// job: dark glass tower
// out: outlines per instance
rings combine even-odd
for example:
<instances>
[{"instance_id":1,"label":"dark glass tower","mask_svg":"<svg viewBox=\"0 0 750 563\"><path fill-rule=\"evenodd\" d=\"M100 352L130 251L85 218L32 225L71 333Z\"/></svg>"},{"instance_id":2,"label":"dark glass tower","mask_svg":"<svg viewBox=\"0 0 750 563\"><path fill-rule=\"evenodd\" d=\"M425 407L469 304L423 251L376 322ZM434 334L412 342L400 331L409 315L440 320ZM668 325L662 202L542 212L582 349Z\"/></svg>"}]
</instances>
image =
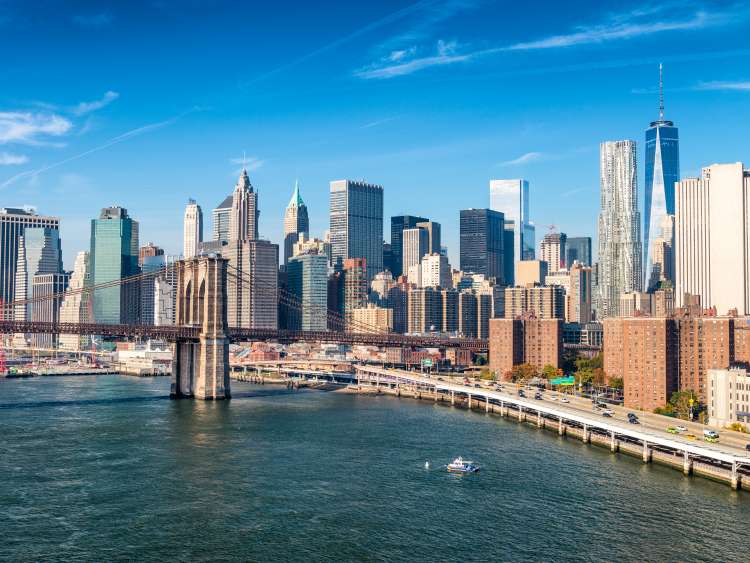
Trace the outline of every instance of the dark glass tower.
<instances>
[{"instance_id":1,"label":"dark glass tower","mask_svg":"<svg viewBox=\"0 0 750 563\"><path fill-rule=\"evenodd\" d=\"M643 243L645 287L649 288L649 282L652 278L653 256L653 240L662 236L662 230L665 224L667 215L675 215L675 182L680 180L679 165L679 144L678 129L673 122L664 119L662 68L660 64L660 98L659 119L651 123L645 134L645 170Z\"/></svg>"},{"instance_id":2,"label":"dark glass tower","mask_svg":"<svg viewBox=\"0 0 750 563\"><path fill-rule=\"evenodd\" d=\"M504 214L490 209L468 209L460 211L460 269L465 272L477 273L496 278L498 284L504 284L504 251L505 233Z\"/></svg>"},{"instance_id":3,"label":"dark glass tower","mask_svg":"<svg viewBox=\"0 0 750 563\"><path fill-rule=\"evenodd\" d=\"M407 215L391 216L391 263L389 268L395 279L406 272L402 272L403 247L402 234L405 229L416 228L418 223L430 221L422 217Z\"/></svg>"}]
</instances>

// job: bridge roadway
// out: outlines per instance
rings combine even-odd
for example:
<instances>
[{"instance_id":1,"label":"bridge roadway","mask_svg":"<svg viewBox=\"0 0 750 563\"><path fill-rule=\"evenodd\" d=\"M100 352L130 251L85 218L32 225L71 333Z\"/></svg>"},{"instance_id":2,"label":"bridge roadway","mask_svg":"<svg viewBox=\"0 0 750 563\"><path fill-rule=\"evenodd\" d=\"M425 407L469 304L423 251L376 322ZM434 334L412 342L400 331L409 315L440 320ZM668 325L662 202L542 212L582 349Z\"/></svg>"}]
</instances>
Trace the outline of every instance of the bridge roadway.
<instances>
[{"instance_id":1,"label":"bridge roadway","mask_svg":"<svg viewBox=\"0 0 750 563\"><path fill-rule=\"evenodd\" d=\"M671 418L656 415L644 417L641 425L636 425L592 413L590 403L587 410L582 405L583 400L570 404L518 397L507 392L455 383L402 370L384 369L376 366L356 365L356 378L362 381L365 374L368 381L375 380L381 384L400 384L418 386L424 389L461 396L470 396L474 400L511 409L544 418L558 420L563 424L582 428L584 433L591 432L611 437L613 444L618 440L642 444L645 462L651 459L651 450L679 453L684 456L686 473L692 466L692 460L705 461L730 469L732 473L732 486L736 489L738 470L747 471L750 467L750 457L744 447L732 440L733 443L717 443L711 444L701 441L701 432L695 441L665 432L666 425L682 423ZM721 437L727 433L722 430Z\"/></svg>"},{"instance_id":2,"label":"bridge roadway","mask_svg":"<svg viewBox=\"0 0 750 563\"><path fill-rule=\"evenodd\" d=\"M488 350L487 339L461 338L449 338L426 336L410 336L392 333L385 334L329 331L305 331L239 328L229 327L228 336L231 341L271 340L283 342L306 341L398 347L402 346L464 348L479 352ZM26 321L4 320L0 322L0 334L27 333L100 335L106 337L123 337L157 338L169 341L185 340L199 341L201 327L191 325L161 325L77 323L57 323Z\"/></svg>"}]
</instances>

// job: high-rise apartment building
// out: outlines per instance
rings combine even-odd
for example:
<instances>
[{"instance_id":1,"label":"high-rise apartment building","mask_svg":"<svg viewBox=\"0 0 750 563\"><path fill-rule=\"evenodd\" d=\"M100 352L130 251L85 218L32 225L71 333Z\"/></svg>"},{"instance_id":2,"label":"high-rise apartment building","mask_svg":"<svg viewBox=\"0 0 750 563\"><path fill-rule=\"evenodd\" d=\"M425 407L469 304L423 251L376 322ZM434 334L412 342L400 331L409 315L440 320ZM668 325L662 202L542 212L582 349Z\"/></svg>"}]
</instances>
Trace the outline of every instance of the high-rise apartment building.
<instances>
[{"instance_id":1,"label":"high-rise apartment building","mask_svg":"<svg viewBox=\"0 0 750 563\"><path fill-rule=\"evenodd\" d=\"M361 258L366 259L368 282L383 269L383 187L361 181L339 180L330 182L330 232L333 262L340 263L347 259Z\"/></svg>"},{"instance_id":2,"label":"high-rise apartment building","mask_svg":"<svg viewBox=\"0 0 750 563\"><path fill-rule=\"evenodd\" d=\"M441 317L442 319L441 332L445 334L452 334L457 333L459 326L458 316L459 308L459 292L455 289L450 288L441 290Z\"/></svg>"},{"instance_id":3,"label":"high-rise apartment building","mask_svg":"<svg viewBox=\"0 0 750 563\"><path fill-rule=\"evenodd\" d=\"M467 290L459 291L457 305L458 308L457 313L458 331L461 336L468 338L476 338L479 325L478 316L478 307L477 296L473 291Z\"/></svg>"},{"instance_id":4,"label":"high-rise apartment building","mask_svg":"<svg viewBox=\"0 0 750 563\"><path fill-rule=\"evenodd\" d=\"M492 319L489 323L489 361L490 369L496 373L499 377L509 381L514 366L526 363L534 366L541 371L545 366L550 365L558 369L562 364L563 342L563 321L559 319L543 319L524 318L520 319Z\"/></svg>"},{"instance_id":5,"label":"high-rise apartment building","mask_svg":"<svg viewBox=\"0 0 750 563\"><path fill-rule=\"evenodd\" d=\"M529 206L529 182L522 179L490 180L490 209L504 214L505 228L509 231L508 238L512 237L513 243L511 247L505 246L506 263L505 268L508 275L511 271L510 262L514 265L513 269L515 273L515 266L521 260L533 260L535 256L535 225L530 221ZM506 283L513 285L513 279L508 279L506 274Z\"/></svg>"},{"instance_id":6,"label":"high-rise apartment building","mask_svg":"<svg viewBox=\"0 0 750 563\"><path fill-rule=\"evenodd\" d=\"M741 162L730 164L714 164L703 169L701 179L685 179L679 182L676 191L675 238L675 269L677 306L685 306L685 294L700 295L703 307L715 307L720 314L725 314L735 308L740 315L750 315L750 208L747 203L750 197L750 171L744 169Z\"/></svg>"},{"instance_id":7,"label":"high-rise apartment building","mask_svg":"<svg viewBox=\"0 0 750 563\"><path fill-rule=\"evenodd\" d=\"M518 262L516 268L515 285L521 287L544 284L549 272L547 261L537 260L524 260Z\"/></svg>"},{"instance_id":8,"label":"high-rise apartment building","mask_svg":"<svg viewBox=\"0 0 750 563\"><path fill-rule=\"evenodd\" d=\"M198 255L200 246L203 241L203 215L201 207L193 199L189 199L184 214L183 237L183 255L187 260Z\"/></svg>"},{"instance_id":9,"label":"high-rise apartment building","mask_svg":"<svg viewBox=\"0 0 750 563\"><path fill-rule=\"evenodd\" d=\"M591 237L568 237L566 243L566 265L569 266L576 261L585 266L592 266L591 245Z\"/></svg>"},{"instance_id":10,"label":"high-rise apartment building","mask_svg":"<svg viewBox=\"0 0 750 563\"><path fill-rule=\"evenodd\" d=\"M527 316L531 314L537 319L565 319L565 288L558 286L529 286L527 287L507 287L504 291L504 314L506 319L513 319Z\"/></svg>"},{"instance_id":11,"label":"high-rise apartment building","mask_svg":"<svg viewBox=\"0 0 750 563\"><path fill-rule=\"evenodd\" d=\"M230 232L230 220L233 198L233 194L229 194L218 206L212 210L212 240L219 243L225 243L229 241Z\"/></svg>"},{"instance_id":12,"label":"high-rise apartment building","mask_svg":"<svg viewBox=\"0 0 750 563\"><path fill-rule=\"evenodd\" d=\"M365 307L368 302L368 290L369 284L368 280L367 263L365 259L361 258L351 258L343 260L343 301L342 299L344 317L346 325L346 330L350 332L356 332L355 327L353 311L357 308Z\"/></svg>"},{"instance_id":13,"label":"high-rise apartment building","mask_svg":"<svg viewBox=\"0 0 750 563\"><path fill-rule=\"evenodd\" d=\"M264 240L231 240L227 246L223 256L229 259L229 276L227 286L227 306L229 326L247 328L278 329L278 280L279 246Z\"/></svg>"},{"instance_id":14,"label":"high-rise apartment building","mask_svg":"<svg viewBox=\"0 0 750 563\"><path fill-rule=\"evenodd\" d=\"M634 141L607 141L600 144L600 161L601 207L598 224L599 242L596 305L597 317L601 319L618 315L620 294L641 290L643 281L641 268L642 254L640 231L640 215L638 208L636 145Z\"/></svg>"},{"instance_id":15,"label":"high-rise apartment building","mask_svg":"<svg viewBox=\"0 0 750 563\"><path fill-rule=\"evenodd\" d=\"M90 296L88 292L83 291L85 287L90 286L90 268L88 251L82 251L77 253L72 274L69 279L67 291L61 304L59 319L61 323L86 323L91 322ZM90 337L86 335L61 334L59 338L59 346L63 349L72 351L87 350L90 346Z\"/></svg>"},{"instance_id":16,"label":"high-rise apartment building","mask_svg":"<svg viewBox=\"0 0 750 563\"><path fill-rule=\"evenodd\" d=\"M548 233L543 239L540 245L540 260L547 262L550 272L554 272L566 268L566 249L567 235L564 233Z\"/></svg>"},{"instance_id":17,"label":"high-rise apartment building","mask_svg":"<svg viewBox=\"0 0 750 563\"><path fill-rule=\"evenodd\" d=\"M447 257L436 253L423 256L421 263L421 286L426 287L430 286L433 287L449 288L452 284L451 275L451 268Z\"/></svg>"},{"instance_id":18,"label":"high-rise apartment building","mask_svg":"<svg viewBox=\"0 0 750 563\"><path fill-rule=\"evenodd\" d=\"M421 282L409 272L412 267L419 267L423 256L427 255L429 238L427 230L416 227L402 230L402 270L405 275L409 276L409 282L421 285Z\"/></svg>"},{"instance_id":19,"label":"high-rise apartment building","mask_svg":"<svg viewBox=\"0 0 750 563\"><path fill-rule=\"evenodd\" d=\"M504 284L504 236L505 230L503 213L488 209L466 209L460 211L460 269L465 272L483 274L487 277L495 278L499 284Z\"/></svg>"},{"instance_id":20,"label":"high-rise apartment building","mask_svg":"<svg viewBox=\"0 0 750 563\"><path fill-rule=\"evenodd\" d=\"M301 305L301 309L293 308L289 309L288 327L293 330L327 330L327 302L328 266L328 257L324 254L304 254L291 257L287 266L287 277L289 290Z\"/></svg>"},{"instance_id":21,"label":"high-rise apartment building","mask_svg":"<svg viewBox=\"0 0 750 563\"><path fill-rule=\"evenodd\" d=\"M410 229L417 228L417 224L428 222L428 219L422 217L407 215L391 216L391 265L390 269L395 279L399 276L408 273L403 270L403 236L402 234L405 229Z\"/></svg>"},{"instance_id":22,"label":"high-rise apartment building","mask_svg":"<svg viewBox=\"0 0 750 563\"><path fill-rule=\"evenodd\" d=\"M665 270L672 270L671 262L660 263L656 274L652 271L656 262L654 254L654 241L660 239L664 245L671 245L672 241L671 232L666 232L667 217L675 214L675 183L680 180L679 148L679 139L678 130L672 121L665 120L663 95L662 68L660 63L660 82L659 119L651 123L645 134L645 168L643 241L645 282L649 290L655 287ZM665 258L672 259L669 253Z\"/></svg>"},{"instance_id":23,"label":"high-rise apartment building","mask_svg":"<svg viewBox=\"0 0 750 563\"><path fill-rule=\"evenodd\" d=\"M427 232L428 238L428 245L427 253L433 254L431 253L441 254L441 224L433 221L425 221L416 223L416 227L423 229Z\"/></svg>"},{"instance_id":24,"label":"high-rise apartment building","mask_svg":"<svg viewBox=\"0 0 750 563\"><path fill-rule=\"evenodd\" d=\"M10 319L13 314L12 308L8 304L14 300L16 291L16 283L17 263L19 239L27 227L59 229L59 218L38 215L35 208L29 206L22 208L0 208L0 301L2 301L2 308L0 312L0 318Z\"/></svg>"},{"instance_id":25,"label":"high-rise apartment building","mask_svg":"<svg viewBox=\"0 0 750 563\"><path fill-rule=\"evenodd\" d=\"M587 267L577 262L573 262L570 267L570 278L569 289L566 296L566 322L585 324L592 321L592 271L590 267Z\"/></svg>"},{"instance_id":26,"label":"high-rise apartment building","mask_svg":"<svg viewBox=\"0 0 750 563\"><path fill-rule=\"evenodd\" d=\"M164 257L164 250L150 241L147 245L140 247L138 253L138 265L143 266L144 262L147 258L160 257Z\"/></svg>"},{"instance_id":27,"label":"high-rise apartment building","mask_svg":"<svg viewBox=\"0 0 750 563\"><path fill-rule=\"evenodd\" d=\"M389 308L381 307L369 302L366 306L353 309L353 332L361 332L379 334L386 334L392 332L393 328L393 310Z\"/></svg>"},{"instance_id":28,"label":"high-rise apartment building","mask_svg":"<svg viewBox=\"0 0 750 563\"><path fill-rule=\"evenodd\" d=\"M232 205L229 220L229 240L234 241L257 240L259 237L259 216L258 195L254 188L251 184L246 170L244 168L240 175L232 195Z\"/></svg>"},{"instance_id":29,"label":"high-rise apartment building","mask_svg":"<svg viewBox=\"0 0 750 563\"><path fill-rule=\"evenodd\" d=\"M408 296L408 333L421 334L440 331L442 327L442 296L440 288L428 287L423 288L414 288L409 291Z\"/></svg>"},{"instance_id":30,"label":"high-rise apartment building","mask_svg":"<svg viewBox=\"0 0 750 563\"><path fill-rule=\"evenodd\" d=\"M301 197L299 189L299 183L295 181L295 187L290 201L285 211L284 220L284 264L287 265L290 259L294 254L294 245L299 241L300 237L309 238L309 220L307 207Z\"/></svg>"},{"instance_id":31,"label":"high-rise apartment building","mask_svg":"<svg viewBox=\"0 0 750 563\"><path fill-rule=\"evenodd\" d=\"M91 281L96 286L138 274L139 236L139 223L128 216L127 209L115 206L102 209L99 218L91 220L91 242L90 253ZM120 324L133 324L138 323L140 299L140 285L137 281L109 287L95 289L93 296L93 320L97 323Z\"/></svg>"}]
</instances>

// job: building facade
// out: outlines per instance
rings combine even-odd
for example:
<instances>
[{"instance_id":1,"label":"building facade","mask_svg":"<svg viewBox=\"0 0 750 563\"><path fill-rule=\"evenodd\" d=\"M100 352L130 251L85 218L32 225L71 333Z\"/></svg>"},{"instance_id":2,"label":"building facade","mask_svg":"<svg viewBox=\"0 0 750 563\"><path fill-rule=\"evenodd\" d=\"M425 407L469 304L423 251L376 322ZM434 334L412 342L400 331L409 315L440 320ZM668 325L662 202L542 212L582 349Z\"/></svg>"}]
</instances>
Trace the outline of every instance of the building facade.
<instances>
[{"instance_id":1,"label":"building facade","mask_svg":"<svg viewBox=\"0 0 750 563\"><path fill-rule=\"evenodd\" d=\"M189 199L184 213L183 238L183 255L187 260L198 255L200 246L203 241L203 215L201 207L193 199Z\"/></svg>"},{"instance_id":2,"label":"building facade","mask_svg":"<svg viewBox=\"0 0 750 563\"><path fill-rule=\"evenodd\" d=\"M299 183L295 181L295 187L290 201L286 208L284 218L284 265L288 264L289 260L294 254L294 247L302 236L305 239L309 239L309 219L307 207L301 197L299 189Z\"/></svg>"},{"instance_id":3,"label":"building facade","mask_svg":"<svg viewBox=\"0 0 750 563\"><path fill-rule=\"evenodd\" d=\"M423 256L421 263L421 286L426 287L439 287L444 289L450 288L452 284L451 273L451 268L447 257L436 253Z\"/></svg>"},{"instance_id":4,"label":"building facade","mask_svg":"<svg viewBox=\"0 0 750 563\"><path fill-rule=\"evenodd\" d=\"M326 254L306 254L292 257L289 261L287 267L288 290L295 296L301 305L301 309L289 308L288 327L293 330L327 330L327 303L328 261Z\"/></svg>"},{"instance_id":5,"label":"building facade","mask_svg":"<svg viewBox=\"0 0 750 563\"><path fill-rule=\"evenodd\" d=\"M425 230L428 236L427 253L432 254L441 254L441 224L433 221L425 221L416 223L416 227Z\"/></svg>"},{"instance_id":6,"label":"building facade","mask_svg":"<svg viewBox=\"0 0 750 563\"><path fill-rule=\"evenodd\" d=\"M245 169L243 169L241 173L232 195L232 205L229 218L229 241L246 240L257 240L259 237L259 216L260 212L258 204L258 195L251 183Z\"/></svg>"},{"instance_id":7,"label":"building facade","mask_svg":"<svg viewBox=\"0 0 750 563\"><path fill-rule=\"evenodd\" d=\"M230 221L231 211L232 207L233 195L229 194L218 206L212 210L212 240L219 243L225 243L229 241Z\"/></svg>"},{"instance_id":8,"label":"building facade","mask_svg":"<svg viewBox=\"0 0 750 563\"><path fill-rule=\"evenodd\" d=\"M585 266L593 266L591 251L591 237L568 237L566 243L566 265L570 266L576 261Z\"/></svg>"},{"instance_id":9,"label":"building facade","mask_svg":"<svg viewBox=\"0 0 750 563\"><path fill-rule=\"evenodd\" d=\"M492 319L489 323L489 367L499 377L505 380L510 380L512 370L514 366L522 364L531 364L541 371L548 364L558 369L562 364L563 340L563 321L556 319L526 319Z\"/></svg>"},{"instance_id":10,"label":"building facade","mask_svg":"<svg viewBox=\"0 0 750 563\"><path fill-rule=\"evenodd\" d=\"M708 393L707 405L708 413L708 424L722 428L737 423L741 424L747 432L750 427L750 375L745 368L733 367L729 369L713 369L708 371L708 383L707 387Z\"/></svg>"},{"instance_id":11,"label":"building facade","mask_svg":"<svg viewBox=\"0 0 750 563\"><path fill-rule=\"evenodd\" d=\"M532 287L521 287L505 288L504 314L506 319L514 319L532 314L536 319L565 319L565 288L558 286L534 286Z\"/></svg>"},{"instance_id":12,"label":"building facade","mask_svg":"<svg viewBox=\"0 0 750 563\"><path fill-rule=\"evenodd\" d=\"M267 329L278 329L278 279L279 249L278 245L262 240L233 240L228 243L224 256L229 259L229 276L227 284L227 298L228 326L233 327Z\"/></svg>"},{"instance_id":13,"label":"building facade","mask_svg":"<svg viewBox=\"0 0 750 563\"><path fill-rule=\"evenodd\" d=\"M393 309L378 306L372 303L368 303L365 307L361 307L353 309L354 332L364 332L380 334L386 334L393 331Z\"/></svg>"},{"instance_id":14,"label":"building facade","mask_svg":"<svg viewBox=\"0 0 750 563\"><path fill-rule=\"evenodd\" d=\"M429 222L426 218L408 215L391 216L391 263L389 268L395 279L399 276L406 273L403 269L403 241L402 234L405 229L417 228L417 224Z\"/></svg>"},{"instance_id":15,"label":"building facade","mask_svg":"<svg viewBox=\"0 0 750 563\"><path fill-rule=\"evenodd\" d=\"M90 286L90 264L88 251L77 252L73 270L68 282L68 290L64 296L60 308L59 319L61 323L91 323L91 308L90 293L85 291L84 288ZM88 350L91 344L89 335L61 334L58 343L61 349L73 351Z\"/></svg>"},{"instance_id":16,"label":"building facade","mask_svg":"<svg viewBox=\"0 0 750 563\"><path fill-rule=\"evenodd\" d=\"M566 260L567 252L567 235L564 233L548 233L542 240L540 247L540 260L547 262L549 270L552 272L567 268Z\"/></svg>"},{"instance_id":17,"label":"building facade","mask_svg":"<svg viewBox=\"0 0 750 563\"><path fill-rule=\"evenodd\" d=\"M69 275L63 272L38 274L33 277L32 288L32 296L36 301L33 306L31 322L59 323L60 309L63 295L67 288ZM59 333L39 333L31 335L31 343L37 348L57 348L59 341Z\"/></svg>"},{"instance_id":18,"label":"building facade","mask_svg":"<svg viewBox=\"0 0 750 563\"><path fill-rule=\"evenodd\" d=\"M498 179L490 181L490 209L504 214L505 227L508 231L508 239L512 238L512 247L505 247L506 263L506 283L512 285L514 280L507 277L520 260L533 260L535 256L535 227L530 219L529 190L529 182L522 179ZM509 265L513 263L513 269Z\"/></svg>"},{"instance_id":19,"label":"building facade","mask_svg":"<svg viewBox=\"0 0 750 563\"><path fill-rule=\"evenodd\" d=\"M45 304L32 301L34 288L33 284L35 276L42 274L62 274L62 258L61 243L58 229L47 227L27 227L19 238L17 251L16 268L15 301L20 302L29 301L15 306L14 319L20 321L30 321L34 317L33 310L37 307L45 307Z\"/></svg>"},{"instance_id":20,"label":"building facade","mask_svg":"<svg viewBox=\"0 0 750 563\"><path fill-rule=\"evenodd\" d=\"M423 256L427 255L429 239L428 232L424 229L415 226L415 228L405 229L402 232L402 272L409 277L409 282L421 285L421 280L416 279L416 276L411 275L410 269L413 267L419 267Z\"/></svg>"},{"instance_id":21,"label":"building facade","mask_svg":"<svg viewBox=\"0 0 750 563\"><path fill-rule=\"evenodd\" d=\"M460 211L460 269L465 272L480 274L496 279L499 284L504 283L504 234L505 230L503 213L487 209L466 209Z\"/></svg>"}]
</instances>

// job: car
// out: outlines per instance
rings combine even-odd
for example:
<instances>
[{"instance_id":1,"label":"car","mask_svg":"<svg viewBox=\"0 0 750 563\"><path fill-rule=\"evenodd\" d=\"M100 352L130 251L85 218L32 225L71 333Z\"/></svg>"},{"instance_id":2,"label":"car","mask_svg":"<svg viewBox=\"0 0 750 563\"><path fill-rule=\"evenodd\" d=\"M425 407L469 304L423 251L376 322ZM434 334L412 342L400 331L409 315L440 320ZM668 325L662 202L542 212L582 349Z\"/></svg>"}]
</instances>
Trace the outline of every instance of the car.
<instances>
[{"instance_id":1,"label":"car","mask_svg":"<svg viewBox=\"0 0 750 563\"><path fill-rule=\"evenodd\" d=\"M683 433L681 432L686 432L688 431L687 427L681 425L677 425L679 426L676 426L677 431Z\"/></svg>"},{"instance_id":2,"label":"car","mask_svg":"<svg viewBox=\"0 0 750 563\"><path fill-rule=\"evenodd\" d=\"M536 401L537 400L543 400L543 397L541 393L536 393L534 397Z\"/></svg>"},{"instance_id":3,"label":"car","mask_svg":"<svg viewBox=\"0 0 750 563\"><path fill-rule=\"evenodd\" d=\"M666 432L673 434L678 434L679 432L677 428L673 426L669 426L666 428Z\"/></svg>"},{"instance_id":4,"label":"car","mask_svg":"<svg viewBox=\"0 0 750 563\"><path fill-rule=\"evenodd\" d=\"M637 415L635 413L631 412L630 412L628 413L627 414L628 418L637 418Z\"/></svg>"},{"instance_id":5,"label":"car","mask_svg":"<svg viewBox=\"0 0 750 563\"><path fill-rule=\"evenodd\" d=\"M697 438L695 434L689 433L687 434L685 434L684 437L690 440L696 440Z\"/></svg>"},{"instance_id":6,"label":"car","mask_svg":"<svg viewBox=\"0 0 750 563\"><path fill-rule=\"evenodd\" d=\"M604 402L600 401L596 402L597 407L606 409L608 406L608 404Z\"/></svg>"},{"instance_id":7,"label":"car","mask_svg":"<svg viewBox=\"0 0 750 563\"><path fill-rule=\"evenodd\" d=\"M518 396L521 397L525 397L525 393L522 389L518 391Z\"/></svg>"},{"instance_id":8,"label":"car","mask_svg":"<svg viewBox=\"0 0 750 563\"><path fill-rule=\"evenodd\" d=\"M474 386L475 388L479 388L482 386L478 383L475 383Z\"/></svg>"},{"instance_id":9,"label":"car","mask_svg":"<svg viewBox=\"0 0 750 563\"><path fill-rule=\"evenodd\" d=\"M750 444L747 444L745 449L747 450L745 451L750 451Z\"/></svg>"},{"instance_id":10,"label":"car","mask_svg":"<svg viewBox=\"0 0 750 563\"><path fill-rule=\"evenodd\" d=\"M629 417L627 421L631 424L640 424L639 420L637 418L633 417Z\"/></svg>"},{"instance_id":11,"label":"car","mask_svg":"<svg viewBox=\"0 0 750 563\"><path fill-rule=\"evenodd\" d=\"M611 417L613 416L613 412L609 410L605 410L600 414L605 417Z\"/></svg>"},{"instance_id":12,"label":"car","mask_svg":"<svg viewBox=\"0 0 750 563\"><path fill-rule=\"evenodd\" d=\"M438 377L437 380L439 381L443 381L445 380L441 377Z\"/></svg>"},{"instance_id":13,"label":"car","mask_svg":"<svg viewBox=\"0 0 750 563\"><path fill-rule=\"evenodd\" d=\"M564 403L568 403L571 401L565 397L564 397L560 399L560 402Z\"/></svg>"}]
</instances>

